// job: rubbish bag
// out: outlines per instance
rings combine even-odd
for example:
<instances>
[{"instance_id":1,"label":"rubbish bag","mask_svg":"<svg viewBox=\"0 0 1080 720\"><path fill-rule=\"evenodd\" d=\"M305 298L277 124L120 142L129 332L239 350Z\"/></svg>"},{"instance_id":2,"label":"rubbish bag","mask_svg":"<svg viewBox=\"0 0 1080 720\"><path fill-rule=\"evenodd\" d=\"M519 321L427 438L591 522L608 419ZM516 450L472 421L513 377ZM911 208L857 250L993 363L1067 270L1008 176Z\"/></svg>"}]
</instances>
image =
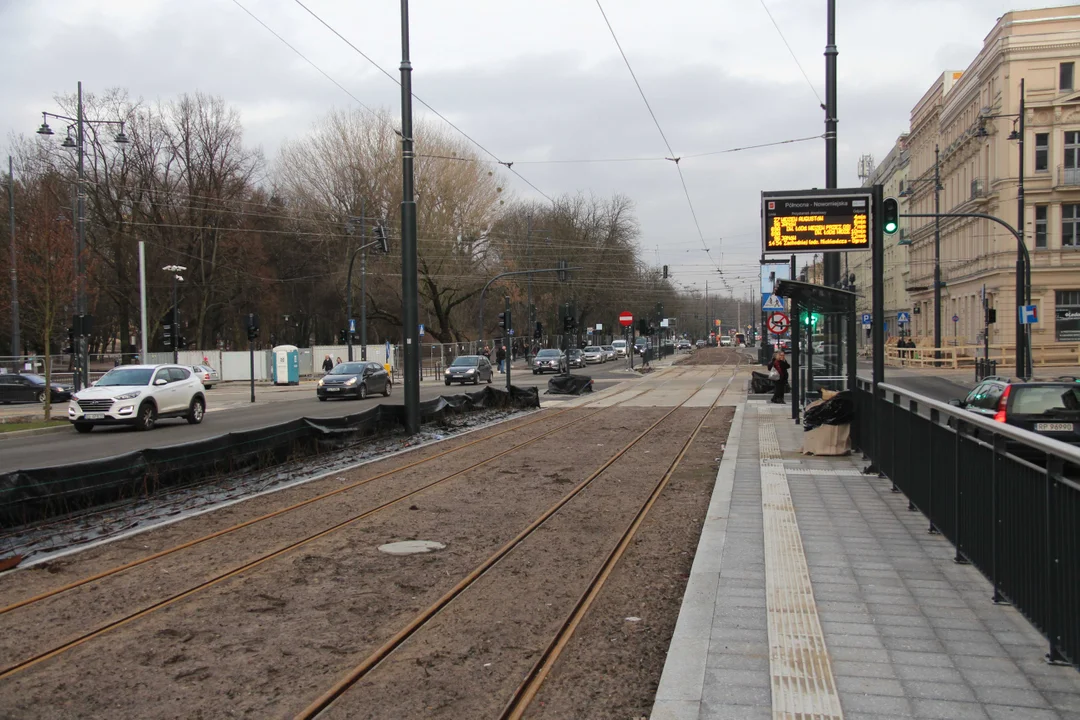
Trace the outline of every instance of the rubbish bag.
<instances>
[{"instance_id":1,"label":"rubbish bag","mask_svg":"<svg viewBox=\"0 0 1080 720\"><path fill-rule=\"evenodd\" d=\"M816 402L806 408L803 419L803 426L805 431L809 431L822 425L829 425L833 426L848 424L853 420L854 408L851 392L846 390L837 393L829 399Z\"/></svg>"},{"instance_id":2,"label":"rubbish bag","mask_svg":"<svg viewBox=\"0 0 1080 720\"><path fill-rule=\"evenodd\" d=\"M751 386L751 392L755 394L775 393L775 381L771 380L767 374L756 371L752 371Z\"/></svg>"},{"instance_id":3,"label":"rubbish bag","mask_svg":"<svg viewBox=\"0 0 1080 720\"><path fill-rule=\"evenodd\" d=\"M584 392L593 392L593 382L591 377L583 375L557 375L548 380L548 387L545 394L566 394L579 395Z\"/></svg>"}]
</instances>

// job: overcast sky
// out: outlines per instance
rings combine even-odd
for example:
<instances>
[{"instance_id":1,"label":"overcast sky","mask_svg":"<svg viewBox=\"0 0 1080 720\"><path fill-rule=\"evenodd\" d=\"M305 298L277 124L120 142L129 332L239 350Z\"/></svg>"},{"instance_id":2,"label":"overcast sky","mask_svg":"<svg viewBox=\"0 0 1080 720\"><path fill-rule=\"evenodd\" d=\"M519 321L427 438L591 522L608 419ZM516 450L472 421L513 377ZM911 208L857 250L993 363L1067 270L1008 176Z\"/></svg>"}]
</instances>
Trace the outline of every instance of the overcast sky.
<instances>
[{"instance_id":1,"label":"overcast sky","mask_svg":"<svg viewBox=\"0 0 1080 720\"><path fill-rule=\"evenodd\" d=\"M676 169L620 55L595 0L412 0L410 10L414 92L549 196L566 193L625 194L637 204L646 262L669 265L675 282L716 292L718 263L736 294L755 286L760 248L759 192L823 186L824 140L691 158L686 156L823 134L826 0L643 0L602 0L603 8L680 163L708 253L704 248ZM218 95L240 110L248 142L261 146L272 162L282 141L301 135L329 109L355 107L357 103L245 12L239 2L367 106L400 109L399 87L292 0L0 0L0 59L9 70L0 86L0 152L12 135L32 133L57 94L72 93L79 79L88 93L122 86L135 98L166 101L195 90ZM911 108L943 69L966 69L999 16L1008 11L1053 5L1043 0L837 0L839 185L857 185L856 164L863 153L881 160L908 125ZM303 0L308 7L396 78L401 55L399 2ZM509 174L505 186L518 197L540 197L520 179ZM611 159L660 158L652 161L529 164L533 161ZM771 21L766 6L790 45L798 65Z\"/></svg>"}]
</instances>

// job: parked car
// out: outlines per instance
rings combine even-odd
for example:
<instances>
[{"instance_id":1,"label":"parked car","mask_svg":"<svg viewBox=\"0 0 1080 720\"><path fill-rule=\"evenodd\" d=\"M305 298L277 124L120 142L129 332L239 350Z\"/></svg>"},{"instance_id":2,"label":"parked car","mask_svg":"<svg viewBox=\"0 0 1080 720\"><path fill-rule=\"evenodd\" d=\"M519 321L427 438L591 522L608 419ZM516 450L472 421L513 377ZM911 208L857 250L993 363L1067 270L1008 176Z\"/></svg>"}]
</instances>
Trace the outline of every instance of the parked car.
<instances>
[{"instance_id":1,"label":"parked car","mask_svg":"<svg viewBox=\"0 0 1080 720\"><path fill-rule=\"evenodd\" d=\"M612 345L606 345L601 347L605 355L605 361L613 361L617 359L617 353Z\"/></svg>"},{"instance_id":2,"label":"parked car","mask_svg":"<svg viewBox=\"0 0 1080 720\"><path fill-rule=\"evenodd\" d=\"M0 374L0 402L6 404L16 402L23 402L44 403L46 396L47 385L44 377L34 374L24 373L22 374ZM53 403L66 401L70 399L72 391L72 386L53 383L49 387L49 395Z\"/></svg>"},{"instance_id":3,"label":"parked car","mask_svg":"<svg viewBox=\"0 0 1080 720\"><path fill-rule=\"evenodd\" d=\"M113 368L90 386L79 391L68 404L68 418L78 432L88 433L97 425L131 425L140 430L151 430L161 418L185 418L191 425L202 422L206 408L203 384L189 366L169 365L129 365Z\"/></svg>"},{"instance_id":4,"label":"parked car","mask_svg":"<svg viewBox=\"0 0 1080 720\"><path fill-rule=\"evenodd\" d=\"M565 358L562 352L557 349L542 349L533 357L532 364L532 370L534 374L542 374L549 371L559 373L564 372L566 368Z\"/></svg>"},{"instance_id":5,"label":"parked car","mask_svg":"<svg viewBox=\"0 0 1080 720\"><path fill-rule=\"evenodd\" d=\"M606 362L606 354L600 346L587 346L582 350L586 364L591 363L598 364Z\"/></svg>"},{"instance_id":6,"label":"parked car","mask_svg":"<svg viewBox=\"0 0 1080 720\"><path fill-rule=\"evenodd\" d=\"M364 399L373 394L380 393L387 397L391 394L392 384L391 378L384 367L378 363L358 361L360 362L344 362L337 365L318 381L316 390L318 399L323 402L332 397L340 398L351 397Z\"/></svg>"},{"instance_id":7,"label":"parked car","mask_svg":"<svg viewBox=\"0 0 1080 720\"><path fill-rule=\"evenodd\" d=\"M1070 380L1037 381L1026 382L1000 377L991 377L982 381L962 400L954 400L949 403L989 419L1022 428L1059 441L1080 445L1080 383ZM1023 443L1006 442L1006 449L1014 454L1027 455Z\"/></svg>"},{"instance_id":8,"label":"parked car","mask_svg":"<svg viewBox=\"0 0 1080 720\"><path fill-rule=\"evenodd\" d=\"M614 340L611 345L615 350L618 357L625 357L627 354L627 346L628 344L626 340Z\"/></svg>"},{"instance_id":9,"label":"parked car","mask_svg":"<svg viewBox=\"0 0 1080 720\"><path fill-rule=\"evenodd\" d=\"M479 384L481 380L485 380L490 384L493 380L494 369L490 362L486 357L479 355L458 356L444 372L444 382L448 387L453 382Z\"/></svg>"},{"instance_id":10,"label":"parked car","mask_svg":"<svg viewBox=\"0 0 1080 720\"><path fill-rule=\"evenodd\" d=\"M583 351L580 349L575 348L569 350L567 353L567 367L584 367L587 365Z\"/></svg>"},{"instance_id":11,"label":"parked car","mask_svg":"<svg viewBox=\"0 0 1080 720\"><path fill-rule=\"evenodd\" d=\"M203 384L204 388L211 389L215 383L220 382L220 375L218 371L208 365L196 365L192 367L193 372L199 377Z\"/></svg>"}]
</instances>

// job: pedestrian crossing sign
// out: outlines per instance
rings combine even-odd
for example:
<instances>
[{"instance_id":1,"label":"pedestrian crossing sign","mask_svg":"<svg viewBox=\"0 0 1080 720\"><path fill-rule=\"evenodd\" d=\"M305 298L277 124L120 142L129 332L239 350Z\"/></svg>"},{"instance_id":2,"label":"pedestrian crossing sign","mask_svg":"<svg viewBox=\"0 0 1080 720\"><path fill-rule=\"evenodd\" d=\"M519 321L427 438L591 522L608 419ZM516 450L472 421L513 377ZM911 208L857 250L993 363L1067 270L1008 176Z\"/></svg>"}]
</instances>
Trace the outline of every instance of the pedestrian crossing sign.
<instances>
[{"instance_id":1,"label":"pedestrian crossing sign","mask_svg":"<svg viewBox=\"0 0 1080 720\"><path fill-rule=\"evenodd\" d=\"M784 300L776 295L774 294L770 294L763 303L762 309L766 311L783 311L785 308Z\"/></svg>"}]
</instances>

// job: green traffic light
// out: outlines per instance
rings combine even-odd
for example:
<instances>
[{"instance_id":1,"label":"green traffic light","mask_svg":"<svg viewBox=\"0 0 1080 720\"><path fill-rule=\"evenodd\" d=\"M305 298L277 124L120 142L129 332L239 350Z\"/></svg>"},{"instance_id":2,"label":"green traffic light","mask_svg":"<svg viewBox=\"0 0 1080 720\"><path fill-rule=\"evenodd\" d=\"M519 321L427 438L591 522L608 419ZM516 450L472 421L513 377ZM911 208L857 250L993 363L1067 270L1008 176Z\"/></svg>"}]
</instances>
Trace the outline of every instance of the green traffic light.
<instances>
[{"instance_id":1,"label":"green traffic light","mask_svg":"<svg viewBox=\"0 0 1080 720\"><path fill-rule=\"evenodd\" d=\"M886 222L883 229L886 234L892 234L896 232L898 228L897 222Z\"/></svg>"}]
</instances>

